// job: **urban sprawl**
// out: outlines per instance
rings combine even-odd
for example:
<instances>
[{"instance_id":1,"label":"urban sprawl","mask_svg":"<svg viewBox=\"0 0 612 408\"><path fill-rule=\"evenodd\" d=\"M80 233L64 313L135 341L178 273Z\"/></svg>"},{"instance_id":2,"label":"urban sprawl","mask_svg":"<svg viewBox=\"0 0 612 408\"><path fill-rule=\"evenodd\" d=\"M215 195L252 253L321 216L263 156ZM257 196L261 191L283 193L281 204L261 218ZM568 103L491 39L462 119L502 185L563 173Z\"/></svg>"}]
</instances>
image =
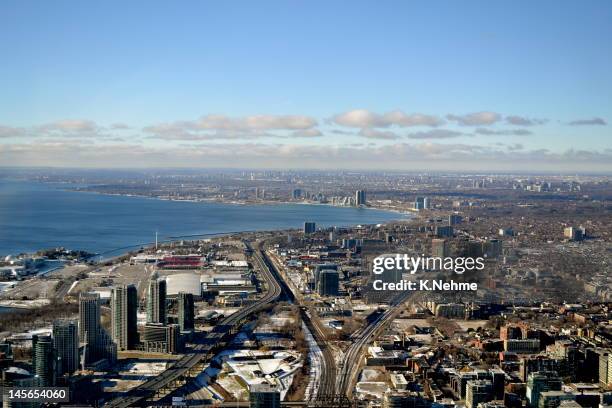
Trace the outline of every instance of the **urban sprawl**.
<instances>
[{"instance_id":1,"label":"urban sprawl","mask_svg":"<svg viewBox=\"0 0 612 408\"><path fill-rule=\"evenodd\" d=\"M396 211L398 220L381 225L323 226L316 220L304 220L303 229L236 233L214 237L157 243L108 260L71 248L46 248L34 254L3 254L0 269L0 365L4 407L41 406L46 403L9 400L7 390L32 387L66 387L70 399L61 406L173 406L268 407L293 406L332 407L612 407L612 200L612 179L600 176L511 175L266 171L193 171L122 174L67 171L41 175L33 171L19 176L44 182L63 182L68 189L176 200L257 203L303 203L375 208ZM482 258L483 268L460 274L433 265L414 274L400 268L388 268L373 274L375 258L395 258L399 254L411 257ZM378 290L421 280L429 283L415 290ZM478 290L454 290L474 284Z\"/></svg>"}]
</instances>

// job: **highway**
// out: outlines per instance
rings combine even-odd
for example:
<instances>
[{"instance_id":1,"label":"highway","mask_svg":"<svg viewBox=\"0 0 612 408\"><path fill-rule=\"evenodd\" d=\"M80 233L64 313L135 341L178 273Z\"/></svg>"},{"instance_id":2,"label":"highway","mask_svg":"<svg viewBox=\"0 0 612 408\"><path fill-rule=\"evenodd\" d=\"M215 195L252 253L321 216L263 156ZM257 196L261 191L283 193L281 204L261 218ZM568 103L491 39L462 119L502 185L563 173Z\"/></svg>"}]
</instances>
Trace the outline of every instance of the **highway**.
<instances>
[{"instance_id":1,"label":"highway","mask_svg":"<svg viewBox=\"0 0 612 408\"><path fill-rule=\"evenodd\" d=\"M175 388L183 383L182 380L190 376L190 371L199 364L207 363L232 330L236 329L248 317L262 310L285 294L291 301L295 299L292 292L274 263L266 256L260 245L253 253L252 259L260 271L267 288L263 297L219 322L213 331L203 335L205 342L195 346L192 353L187 354L177 361L164 372L129 391L124 395L108 402L104 407L115 408L122 408L136 405L152 397L161 390ZM323 398L334 394L351 396L352 388L359 370L360 360L363 356L364 349L378 331L394 318L399 306L407 300L411 292L407 291L397 296L391 303L388 309L354 335L352 344L345 353L342 365L337 368L333 354L327 343L323 328L317 319L313 319L304 306L300 308L302 318L320 347L323 354L323 363L317 395L312 399Z\"/></svg>"},{"instance_id":2,"label":"highway","mask_svg":"<svg viewBox=\"0 0 612 408\"><path fill-rule=\"evenodd\" d=\"M359 367L363 358L366 345L370 343L373 337L377 334L378 330L382 328L393 319L399 310L398 306L402 305L412 293L408 291L404 291L394 298L386 311L376 317L376 319L361 329L352 336L353 343L346 351L343 358L343 363L341 364L336 387L336 394L341 395L345 395L350 398L353 390L353 385L359 372Z\"/></svg>"},{"instance_id":3,"label":"highway","mask_svg":"<svg viewBox=\"0 0 612 408\"><path fill-rule=\"evenodd\" d=\"M262 310L281 296L282 288L269 268L262 250L259 248L253 252L253 261L257 264L267 288L266 293L258 300L219 322L213 331L204 335L205 344L199 344L195 346L193 352L184 356L161 374L130 390L124 395L108 402L104 407L115 408L122 408L136 405L153 396L161 389L172 388L173 384L181 384L181 380L189 376L189 371L199 364L207 362L221 343L225 341L227 336L235 329L248 317ZM250 250L250 244L245 242L245 243Z\"/></svg>"}]
</instances>

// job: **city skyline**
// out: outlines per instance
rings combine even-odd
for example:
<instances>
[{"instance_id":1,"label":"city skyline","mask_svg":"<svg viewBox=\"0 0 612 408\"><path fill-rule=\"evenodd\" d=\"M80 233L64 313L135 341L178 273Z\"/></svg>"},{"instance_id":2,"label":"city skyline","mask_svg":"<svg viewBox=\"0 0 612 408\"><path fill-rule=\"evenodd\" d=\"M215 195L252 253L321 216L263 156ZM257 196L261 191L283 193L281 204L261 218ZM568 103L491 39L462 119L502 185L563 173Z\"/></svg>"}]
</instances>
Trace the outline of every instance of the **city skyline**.
<instances>
[{"instance_id":1,"label":"city skyline","mask_svg":"<svg viewBox=\"0 0 612 408\"><path fill-rule=\"evenodd\" d=\"M612 172L612 147L610 143L612 53L610 49L612 6L603 1L580 4L546 2L502 4L437 2L429 5L399 2L372 3L270 2L266 8L245 2L211 3L186 3L181 9L156 2L123 4L110 2L93 6L68 1L50 4L11 2L3 4L0 33L4 39L6 63L0 67L0 113L0 156L3 166L37 166L115 168L180 167L454 171L491 171Z\"/></svg>"}]
</instances>

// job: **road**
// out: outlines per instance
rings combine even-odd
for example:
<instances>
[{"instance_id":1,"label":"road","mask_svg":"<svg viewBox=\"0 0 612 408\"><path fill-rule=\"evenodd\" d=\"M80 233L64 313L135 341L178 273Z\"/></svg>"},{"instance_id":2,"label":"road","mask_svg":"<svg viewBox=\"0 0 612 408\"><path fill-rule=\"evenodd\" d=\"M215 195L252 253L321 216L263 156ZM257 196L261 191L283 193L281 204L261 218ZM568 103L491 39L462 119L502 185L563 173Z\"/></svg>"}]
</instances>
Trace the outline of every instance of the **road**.
<instances>
[{"instance_id":1,"label":"road","mask_svg":"<svg viewBox=\"0 0 612 408\"><path fill-rule=\"evenodd\" d=\"M379 329L381 329L388 323L394 319L396 313L400 311L399 307L410 297L411 292L405 291L399 294L391 303L385 312L376 317L376 319L361 329L352 336L353 343L345 352L342 365L341 364L336 387L336 394L341 395L345 395L350 398L352 394L354 384L359 371L359 367L363 358L366 347L377 333Z\"/></svg>"},{"instance_id":2,"label":"road","mask_svg":"<svg viewBox=\"0 0 612 408\"><path fill-rule=\"evenodd\" d=\"M124 395L108 402L105 406L112 408L122 408L132 406L155 395L160 390L174 387L174 384L182 384L181 380L189 376L189 371L200 364L208 362L216 347L231 331L235 329L248 317L264 309L272 302L278 299L282 293L282 289L276 278L272 273L269 268L262 250L258 248L253 253L253 260L258 266L267 288L266 292L262 298L220 321L213 331L204 335L205 343L196 345L192 353L186 355L177 361L164 372L129 391Z\"/></svg>"}]
</instances>

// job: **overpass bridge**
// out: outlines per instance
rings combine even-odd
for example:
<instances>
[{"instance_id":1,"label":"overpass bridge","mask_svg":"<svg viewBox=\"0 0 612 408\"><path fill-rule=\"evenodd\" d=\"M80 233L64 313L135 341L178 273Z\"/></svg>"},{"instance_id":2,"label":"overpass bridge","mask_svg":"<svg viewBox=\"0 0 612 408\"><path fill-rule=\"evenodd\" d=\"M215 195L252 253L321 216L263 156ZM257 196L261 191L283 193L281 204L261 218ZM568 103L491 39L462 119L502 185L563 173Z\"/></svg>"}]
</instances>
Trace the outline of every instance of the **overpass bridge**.
<instances>
[{"instance_id":1,"label":"overpass bridge","mask_svg":"<svg viewBox=\"0 0 612 408\"><path fill-rule=\"evenodd\" d=\"M205 334L202 342L196 345L191 353L187 354L178 360L162 373L157 376L130 390L123 395L107 402L103 407L114 408L123 408L140 405L150 398L161 397L178 388L202 372L205 367L221 346L237 332L241 325L253 315L263 310L280 297L283 291L280 285L270 269L269 262L261 249L252 250L249 242L245 242L248 251L252 253L252 259L257 264L267 288L266 292L262 298L220 321L211 332Z\"/></svg>"}]
</instances>

